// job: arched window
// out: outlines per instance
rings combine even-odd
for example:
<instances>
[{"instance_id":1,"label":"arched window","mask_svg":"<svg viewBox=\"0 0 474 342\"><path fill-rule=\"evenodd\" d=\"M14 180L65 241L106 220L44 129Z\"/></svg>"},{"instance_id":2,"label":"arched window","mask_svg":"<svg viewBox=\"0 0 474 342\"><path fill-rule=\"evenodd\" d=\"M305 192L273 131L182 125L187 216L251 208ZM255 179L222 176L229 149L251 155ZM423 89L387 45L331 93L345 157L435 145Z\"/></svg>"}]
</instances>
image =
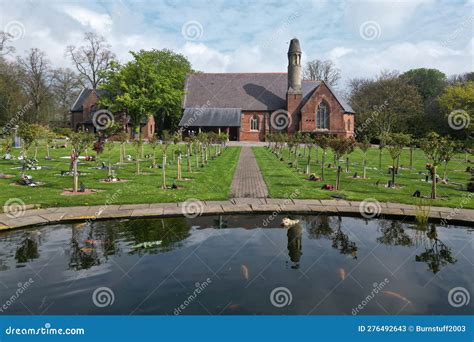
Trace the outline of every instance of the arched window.
<instances>
[{"instance_id":1,"label":"arched window","mask_svg":"<svg viewBox=\"0 0 474 342\"><path fill-rule=\"evenodd\" d=\"M253 131L258 131L259 127L258 129L258 119L257 115L253 115L251 119L250 120L250 129Z\"/></svg>"},{"instance_id":2,"label":"arched window","mask_svg":"<svg viewBox=\"0 0 474 342\"><path fill-rule=\"evenodd\" d=\"M316 119L317 129L329 129L329 110L328 106L325 102L321 102L317 109L316 114Z\"/></svg>"}]
</instances>

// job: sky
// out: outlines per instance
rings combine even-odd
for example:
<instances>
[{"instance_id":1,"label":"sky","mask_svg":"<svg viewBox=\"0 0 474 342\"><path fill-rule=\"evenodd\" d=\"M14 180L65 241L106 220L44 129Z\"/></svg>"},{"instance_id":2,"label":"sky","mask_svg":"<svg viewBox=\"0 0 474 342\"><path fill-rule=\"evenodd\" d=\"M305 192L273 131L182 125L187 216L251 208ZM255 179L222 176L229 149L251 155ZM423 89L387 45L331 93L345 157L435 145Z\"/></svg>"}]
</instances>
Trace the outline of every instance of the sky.
<instances>
[{"instance_id":1,"label":"sky","mask_svg":"<svg viewBox=\"0 0 474 342\"><path fill-rule=\"evenodd\" d=\"M317 59L331 59L341 71L342 79L339 86L344 87L350 78L375 76L382 70L396 70L403 72L409 69L423 67L436 68L450 75L474 70L474 0L339 1L319 0L266 1L262 0L225 1L189 0L134 1L130 0L39 1L31 0L0 0L0 30L10 32L14 37L13 45L18 55L33 47L37 47L44 51L55 67L73 67L64 52L68 45L81 45L84 33L93 30L106 38L120 61L130 60L129 51L168 48L187 56L194 69L206 72L285 72L287 67L287 51L290 39L299 38L303 54L301 62Z\"/></svg>"}]
</instances>

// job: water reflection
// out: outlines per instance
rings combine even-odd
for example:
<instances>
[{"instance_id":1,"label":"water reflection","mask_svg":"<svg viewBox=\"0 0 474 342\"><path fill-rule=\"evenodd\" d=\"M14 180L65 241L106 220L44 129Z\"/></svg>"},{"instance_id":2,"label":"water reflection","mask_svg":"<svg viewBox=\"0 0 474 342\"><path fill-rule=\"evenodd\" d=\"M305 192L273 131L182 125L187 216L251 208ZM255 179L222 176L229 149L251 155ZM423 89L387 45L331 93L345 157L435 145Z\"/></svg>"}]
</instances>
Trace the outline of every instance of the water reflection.
<instances>
[{"instance_id":1,"label":"water reflection","mask_svg":"<svg viewBox=\"0 0 474 342\"><path fill-rule=\"evenodd\" d=\"M379 224L381 232L382 232L382 236L377 238L377 241L381 243L386 245L397 246L412 246L413 242L409 235L405 231L404 224L399 221L395 221L381 220Z\"/></svg>"},{"instance_id":2,"label":"water reflection","mask_svg":"<svg viewBox=\"0 0 474 342\"><path fill-rule=\"evenodd\" d=\"M199 296L199 301L213 314L218 313L228 306L231 313L264 314L306 314L320 302L318 309L310 312L316 314L347 314L367 296L368 289L387 277L390 281L382 293L364 309L364 314L430 314L464 314L464 307L455 312L439 289L449 289L457 286L468 287L473 279L467 271L472 266L467 258L454 259L454 254L464 248L470 237L468 231L461 227L444 228L431 224L423 228L397 221L375 219L366 221L354 218L321 215L298 217L300 223L287 229L277 228L259 228L265 217L259 216L220 216L208 217L98 221L87 224L66 224L0 233L0 281L10 288L15 288L19 280L40 273L41 281L35 282L35 290L25 294L22 300L29 308L48 308L47 314L128 314L140 304L139 314L168 314L182 303L203 279L212 278L212 286ZM98 309L84 296L100 285L112 288L120 299L106 312ZM293 295L293 303L283 311L275 309L269 301L269 290L278 286L290 288ZM186 309L186 314L208 314L201 305L197 302ZM10 314L24 313L24 307L19 305L8 310ZM160 241L160 245L137 249L135 245ZM5 301L11 293L0 291L0 302ZM441 271L444 275L431 282L433 274ZM302 270L305 276L301 277L296 269ZM328 296L328 288L335 291ZM383 306L388 311L383 311L377 303ZM32 267L15 269L27 265ZM276 217L276 223L283 217ZM466 249L464 255L470 257Z\"/></svg>"},{"instance_id":3,"label":"water reflection","mask_svg":"<svg viewBox=\"0 0 474 342\"><path fill-rule=\"evenodd\" d=\"M424 247L425 251L415 256L415 260L418 262L423 262L427 263L429 269L435 274L439 272L441 268L449 264L453 264L457 261L454 257L450 247L446 246L438 237L437 228L435 224L430 225L429 229L426 233L427 240L425 240Z\"/></svg>"},{"instance_id":4,"label":"water reflection","mask_svg":"<svg viewBox=\"0 0 474 342\"><path fill-rule=\"evenodd\" d=\"M21 267L25 263L33 260L39 258L40 254L38 248L39 237L35 237L29 234L20 242L15 254L15 258L18 264L17 267Z\"/></svg>"},{"instance_id":5,"label":"water reflection","mask_svg":"<svg viewBox=\"0 0 474 342\"><path fill-rule=\"evenodd\" d=\"M348 235L343 232L341 227L342 225L342 218L338 216L338 223L337 230L332 238L332 247L338 250L341 254L350 255L355 259L357 259L357 247L355 243L349 239Z\"/></svg>"},{"instance_id":6,"label":"water reflection","mask_svg":"<svg viewBox=\"0 0 474 342\"><path fill-rule=\"evenodd\" d=\"M289 256L292 263L291 268L296 269L300 268L300 261L302 253L302 233L303 231L301 226L298 224L289 228L287 234L288 242L287 247L289 252Z\"/></svg>"}]
</instances>

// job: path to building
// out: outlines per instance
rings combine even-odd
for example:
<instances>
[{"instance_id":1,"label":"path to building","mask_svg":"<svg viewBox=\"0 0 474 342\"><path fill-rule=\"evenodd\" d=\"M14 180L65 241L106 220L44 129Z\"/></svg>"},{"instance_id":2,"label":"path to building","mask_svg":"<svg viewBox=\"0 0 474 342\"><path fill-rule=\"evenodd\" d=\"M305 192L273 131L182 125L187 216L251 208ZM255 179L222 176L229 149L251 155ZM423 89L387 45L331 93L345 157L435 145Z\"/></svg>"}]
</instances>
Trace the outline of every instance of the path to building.
<instances>
[{"instance_id":1,"label":"path to building","mask_svg":"<svg viewBox=\"0 0 474 342\"><path fill-rule=\"evenodd\" d=\"M264 198L268 197L268 189L265 183L254 155L252 151L251 147L246 146L241 149L240 156L234 176L231 188L231 198Z\"/></svg>"}]
</instances>

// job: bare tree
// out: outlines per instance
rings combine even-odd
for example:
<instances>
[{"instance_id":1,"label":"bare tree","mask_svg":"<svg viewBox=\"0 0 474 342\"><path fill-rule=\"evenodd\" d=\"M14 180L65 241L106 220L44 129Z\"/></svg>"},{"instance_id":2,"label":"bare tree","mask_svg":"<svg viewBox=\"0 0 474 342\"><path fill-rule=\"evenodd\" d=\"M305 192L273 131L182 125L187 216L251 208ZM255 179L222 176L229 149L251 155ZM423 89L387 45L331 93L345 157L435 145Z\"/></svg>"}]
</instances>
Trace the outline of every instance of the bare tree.
<instances>
[{"instance_id":1,"label":"bare tree","mask_svg":"<svg viewBox=\"0 0 474 342\"><path fill-rule=\"evenodd\" d=\"M74 101L77 97L80 91L81 85L80 79L76 73L72 70L68 68L59 68L54 71L53 76L52 91L56 101L59 110L63 115L63 119L66 123L68 120L69 110Z\"/></svg>"},{"instance_id":2,"label":"bare tree","mask_svg":"<svg viewBox=\"0 0 474 342\"><path fill-rule=\"evenodd\" d=\"M32 104L33 112L33 122L38 123L40 119L40 113L43 105L50 95L51 77L50 63L43 52L36 48L32 48L25 57L17 57L17 62L20 68L20 82L29 100Z\"/></svg>"},{"instance_id":3,"label":"bare tree","mask_svg":"<svg viewBox=\"0 0 474 342\"><path fill-rule=\"evenodd\" d=\"M15 50L15 48L9 45L13 37L12 35L6 32L0 31L0 56L4 56L14 52Z\"/></svg>"},{"instance_id":4,"label":"bare tree","mask_svg":"<svg viewBox=\"0 0 474 342\"><path fill-rule=\"evenodd\" d=\"M329 60L321 61L323 60L315 60L307 62L307 63L303 71L303 79L308 80L322 80L331 86L336 86L341 76L340 73L340 69L336 68L333 62Z\"/></svg>"},{"instance_id":5,"label":"bare tree","mask_svg":"<svg viewBox=\"0 0 474 342\"><path fill-rule=\"evenodd\" d=\"M89 87L95 90L103 80L102 72L108 69L115 56L110 49L111 46L108 44L104 37L92 32L87 32L84 37L85 45L78 47L72 46L68 46L66 52L72 60L80 75L84 87Z\"/></svg>"}]
</instances>

